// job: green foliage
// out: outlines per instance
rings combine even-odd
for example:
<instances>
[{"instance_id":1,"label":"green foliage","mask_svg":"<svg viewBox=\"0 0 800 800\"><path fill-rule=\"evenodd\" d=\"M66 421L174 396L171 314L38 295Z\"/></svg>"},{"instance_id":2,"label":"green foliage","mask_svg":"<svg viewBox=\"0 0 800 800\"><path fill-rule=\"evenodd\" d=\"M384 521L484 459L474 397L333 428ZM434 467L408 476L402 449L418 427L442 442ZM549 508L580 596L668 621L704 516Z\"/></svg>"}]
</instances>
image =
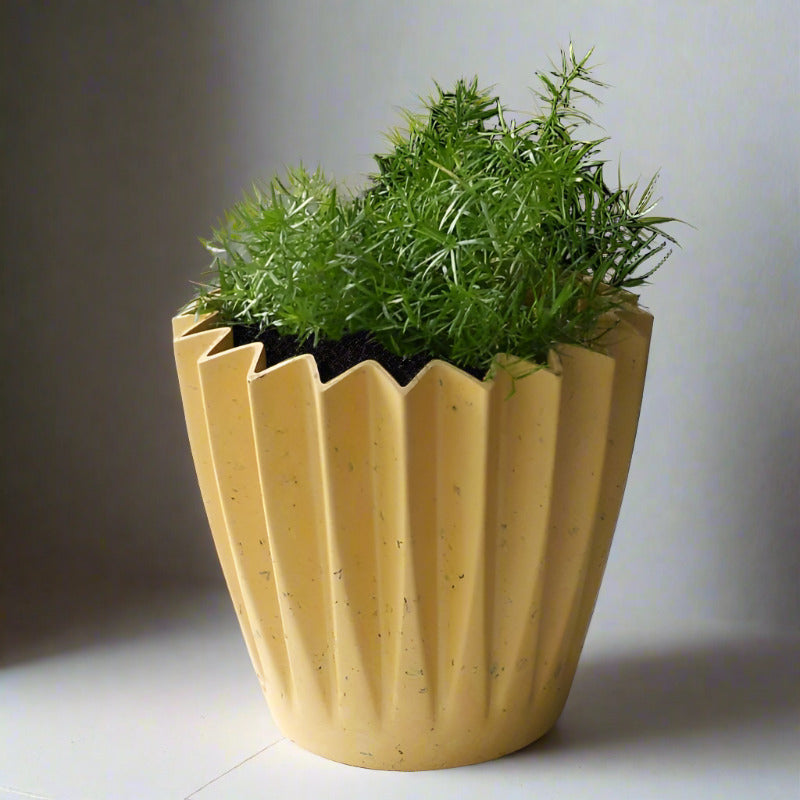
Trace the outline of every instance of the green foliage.
<instances>
[{"instance_id":1,"label":"green foliage","mask_svg":"<svg viewBox=\"0 0 800 800\"><path fill-rule=\"evenodd\" d=\"M560 343L593 344L601 316L624 301L623 291L642 285L669 255L662 252L672 239L661 227L673 219L651 215L656 177L638 195L637 185L609 189L599 151L604 139L580 140L577 130L592 120L575 104L592 96L588 90L598 85L587 64L591 52L579 60L571 47L549 73L538 73L540 112L520 124L509 122L499 99L473 81L459 80L450 92L438 86L422 114L405 113L407 129L390 134L391 152L374 157L378 168L363 193L343 196L322 173L295 169L239 202L206 245L214 255L212 284L201 289L191 308L220 313L220 323L276 328L296 336L337 339L349 332L367 331L391 351L404 355L426 353L472 369L488 369L495 354L502 352L543 363L550 348Z\"/></svg>"}]
</instances>

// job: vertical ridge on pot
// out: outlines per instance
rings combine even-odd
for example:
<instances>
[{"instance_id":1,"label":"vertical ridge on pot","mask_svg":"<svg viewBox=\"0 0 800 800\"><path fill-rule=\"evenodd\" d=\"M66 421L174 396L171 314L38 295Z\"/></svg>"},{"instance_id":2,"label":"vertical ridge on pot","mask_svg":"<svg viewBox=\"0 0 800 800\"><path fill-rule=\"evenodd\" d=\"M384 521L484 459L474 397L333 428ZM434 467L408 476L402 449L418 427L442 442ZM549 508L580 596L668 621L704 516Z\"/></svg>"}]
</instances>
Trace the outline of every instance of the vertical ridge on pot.
<instances>
[{"instance_id":1,"label":"vertical ridge on pot","mask_svg":"<svg viewBox=\"0 0 800 800\"><path fill-rule=\"evenodd\" d=\"M173 320L173 346L188 435L199 486L220 565L238 618L247 649L262 687L265 680L265 671L255 643L253 627L244 603L241 583L236 569L221 503L219 484L210 446L205 406L199 371L200 360L216 353L227 351L232 346L233 338L230 328L210 328L213 322L211 315L196 320L192 314Z\"/></svg>"},{"instance_id":2,"label":"vertical ridge on pot","mask_svg":"<svg viewBox=\"0 0 800 800\"><path fill-rule=\"evenodd\" d=\"M592 548L589 558L590 568L583 587L577 623L580 634L574 638L567 664L572 665L572 674L567 676L571 683L593 611L608 557L622 501L633 450L647 365L653 318L650 314L638 309L617 311L618 322L603 340L606 352L614 361L615 365L606 449Z\"/></svg>"},{"instance_id":3,"label":"vertical ridge on pot","mask_svg":"<svg viewBox=\"0 0 800 800\"><path fill-rule=\"evenodd\" d=\"M535 674L529 695L541 697L543 708L549 709L548 715L557 715L566 696L563 690L569 667L563 641L576 627L582 586L589 567L588 561L595 524L610 412L615 364L612 358L583 348L566 346L558 350L562 365L561 411L558 422L550 515L547 523L545 565L541 602L542 616Z\"/></svg>"},{"instance_id":4,"label":"vertical ridge on pot","mask_svg":"<svg viewBox=\"0 0 800 800\"><path fill-rule=\"evenodd\" d=\"M438 656L440 630L438 621L439 587L437 579L438 504L437 500L438 468L441 446L440 410L436 401L440 379L437 373L437 364L431 363L413 382L405 397L404 408L408 518L407 537L397 543L404 562L403 596L397 600L403 604L400 659L398 674L398 696L407 707L402 713L422 714L434 724L439 706L440 666Z\"/></svg>"},{"instance_id":5,"label":"vertical ridge on pot","mask_svg":"<svg viewBox=\"0 0 800 800\"><path fill-rule=\"evenodd\" d=\"M371 470L369 474L372 505L373 540L376 554L376 590L370 607L378 622L378 634L369 644L375 649L380 665L381 714L384 720L396 717L403 703L395 692L398 664L398 651L402 644L399 621L405 609L402 602L403 590L404 559L398 557L398 542L408 539L407 481L404 467L406 454L404 399L395 382L381 367L373 366L368 370L369 440Z\"/></svg>"},{"instance_id":6,"label":"vertical ridge on pot","mask_svg":"<svg viewBox=\"0 0 800 800\"><path fill-rule=\"evenodd\" d=\"M486 592L485 538L486 468L488 445L489 387L444 362L437 362L429 368L426 387L419 385L412 390L411 396L427 387L428 416L437 416L434 476L435 529L428 543L430 561L436 565L436 615L437 641L429 650L437 662L437 706L451 726L455 715L467 730L477 730L486 713L488 700L485 676L486 644L485 598ZM425 431L417 430L414 436L424 441Z\"/></svg>"},{"instance_id":7,"label":"vertical ridge on pot","mask_svg":"<svg viewBox=\"0 0 800 800\"><path fill-rule=\"evenodd\" d=\"M404 399L393 379L376 365L369 371L373 374L368 386L370 415L369 424L371 469L370 478L373 501L372 516L377 581L373 612L378 616L378 637L370 644L378 650L380 661L381 714L384 725L389 726L407 711L402 688L405 678L405 648L409 640L420 640L418 619L405 620L406 610L403 597L416 592L408 584L413 581L413 568L409 562L411 553L409 524L408 479L405 468L407 447Z\"/></svg>"},{"instance_id":8,"label":"vertical ridge on pot","mask_svg":"<svg viewBox=\"0 0 800 800\"><path fill-rule=\"evenodd\" d=\"M492 572L492 592L487 595L487 616L491 630L487 676L491 686L491 708L496 713L518 703L532 682L542 617L542 598L547 524L552 502L557 430L561 404L561 377L549 369L541 369L522 377L514 377L532 365L501 362L492 391L492 422L490 435L496 454L496 477L487 510L487 569Z\"/></svg>"},{"instance_id":9,"label":"vertical ridge on pot","mask_svg":"<svg viewBox=\"0 0 800 800\"><path fill-rule=\"evenodd\" d=\"M327 544L328 517L323 469L320 457L321 428L316 368L312 356L300 356L252 377L249 382L249 388L260 479L289 668L293 689L293 713L330 714L336 692L332 607L328 577L330 568Z\"/></svg>"},{"instance_id":10,"label":"vertical ridge on pot","mask_svg":"<svg viewBox=\"0 0 800 800\"><path fill-rule=\"evenodd\" d=\"M264 362L263 346L254 344L206 356L199 360L199 370L209 442L216 472L221 507L233 560L241 587L242 597L265 681L284 697L287 693L285 650L283 646L283 632L259 480L250 403L247 388L247 376L255 369L260 369Z\"/></svg>"},{"instance_id":11,"label":"vertical ridge on pot","mask_svg":"<svg viewBox=\"0 0 800 800\"><path fill-rule=\"evenodd\" d=\"M374 396L389 377L365 363L324 387L321 392L323 464L329 508L328 545L330 568L327 578L333 603L334 640L336 647L335 664L338 699L337 707L342 724L350 726L355 718L376 725L382 714L382 678L384 669L381 656L382 622L378 606L383 560L378 557L378 521L385 505L382 488L397 468L397 460L392 458L393 437L391 431L383 438L387 451L382 457L376 437L391 423L386 420L381 396Z\"/></svg>"}]
</instances>

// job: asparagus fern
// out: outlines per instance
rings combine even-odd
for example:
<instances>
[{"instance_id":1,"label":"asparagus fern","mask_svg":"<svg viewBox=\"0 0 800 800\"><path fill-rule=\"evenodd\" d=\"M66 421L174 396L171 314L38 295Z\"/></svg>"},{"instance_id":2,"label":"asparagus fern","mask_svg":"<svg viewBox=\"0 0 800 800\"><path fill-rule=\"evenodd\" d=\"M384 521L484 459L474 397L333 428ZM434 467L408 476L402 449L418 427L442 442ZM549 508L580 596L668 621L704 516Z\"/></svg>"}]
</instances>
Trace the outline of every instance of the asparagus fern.
<instances>
[{"instance_id":1,"label":"asparagus fern","mask_svg":"<svg viewBox=\"0 0 800 800\"><path fill-rule=\"evenodd\" d=\"M565 342L593 346L601 316L624 301L624 292L642 285L668 256L671 237L662 228L674 219L652 215L655 175L639 193L636 185L609 189L600 150L605 138L581 139L578 134L592 119L579 107L601 83L593 77L587 55L578 59L571 46L549 72L538 73L540 110L522 123L509 122L499 99L473 81L459 80L450 91L438 86L420 114L405 113L406 128L390 133L391 151L375 156L376 170L361 194L345 194L319 170L292 169L240 201L206 245L214 256L211 282L201 289L191 306L198 311L218 311L220 324L272 328L300 339L334 339L363 330L392 352L407 356L423 353L474 370L486 370L500 351L543 364L549 349Z\"/></svg>"}]
</instances>

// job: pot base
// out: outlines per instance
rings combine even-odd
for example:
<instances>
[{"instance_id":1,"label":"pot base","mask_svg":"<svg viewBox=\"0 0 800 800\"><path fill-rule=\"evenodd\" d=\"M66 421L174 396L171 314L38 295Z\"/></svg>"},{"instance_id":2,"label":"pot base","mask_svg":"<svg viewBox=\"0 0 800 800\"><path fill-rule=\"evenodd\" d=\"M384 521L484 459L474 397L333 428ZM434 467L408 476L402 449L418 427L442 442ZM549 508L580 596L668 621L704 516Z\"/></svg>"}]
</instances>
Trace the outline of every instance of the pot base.
<instances>
[{"instance_id":1,"label":"pot base","mask_svg":"<svg viewBox=\"0 0 800 800\"><path fill-rule=\"evenodd\" d=\"M279 726L286 736L301 748L330 760L363 768L392 771L420 771L452 768L490 761L523 749L547 734L555 725L558 719L531 719L528 713L510 714L518 719L486 719L477 725L462 725L457 715L447 726L439 726L418 721L413 730L408 726L388 726L380 730L311 725L307 719L282 722Z\"/></svg>"}]
</instances>

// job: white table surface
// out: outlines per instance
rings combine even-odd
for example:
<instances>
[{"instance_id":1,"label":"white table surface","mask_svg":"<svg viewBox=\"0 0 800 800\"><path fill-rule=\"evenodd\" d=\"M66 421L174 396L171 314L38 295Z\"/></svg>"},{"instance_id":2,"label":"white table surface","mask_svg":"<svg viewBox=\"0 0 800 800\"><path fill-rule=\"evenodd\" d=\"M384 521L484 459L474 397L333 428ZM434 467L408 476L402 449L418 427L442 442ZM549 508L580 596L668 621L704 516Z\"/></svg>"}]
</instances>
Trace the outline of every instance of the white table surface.
<instances>
[{"instance_id":1,"label":"white table surface","mask_svg":"<svg viewBox=\"0 0 800 800\"><path fill-rule=\"evenodd\" d=\"M435 772L401 773L370 771L329 762L285 740L271 720L249 662L229 600L221 591L146 594L118 606L58 614L39 636L35 618L28 629L11 626L0 654L0 800L47 798L51 800L181 800L246 800L258 798L402 799L537 798L647 798L790 800L800 797L800 636L758 633L714 625L696 625L684 631L598 618L593 622L569 702L554 732L525 750L490 763Z\"/></svg>"}]
</instances>

